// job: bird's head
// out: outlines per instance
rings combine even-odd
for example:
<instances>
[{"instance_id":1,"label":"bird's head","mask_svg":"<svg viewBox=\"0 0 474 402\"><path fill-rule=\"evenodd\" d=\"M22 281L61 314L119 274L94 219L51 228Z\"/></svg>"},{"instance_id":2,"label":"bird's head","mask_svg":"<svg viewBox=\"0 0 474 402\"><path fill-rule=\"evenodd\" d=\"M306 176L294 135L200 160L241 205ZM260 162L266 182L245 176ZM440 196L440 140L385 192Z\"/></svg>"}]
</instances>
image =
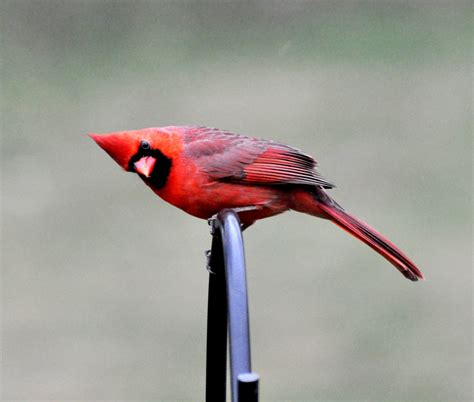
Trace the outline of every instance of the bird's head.
<instances>
[{"instance_id":1,"label":"bird's head","mask_svg":"<svg viewBox=\"0 0 474 402\"><path fill-rule=\"evenodd\" d=\"M136 173L149 184L157 188L163 187L169 174L172 162L172 157L173 149L170 148L173 142L172 133L162 129L151 128L147 129L115 132L103 134L96 134L92 133L88 135L103 149L126 171Z\"/></svg>"}]
</instances>

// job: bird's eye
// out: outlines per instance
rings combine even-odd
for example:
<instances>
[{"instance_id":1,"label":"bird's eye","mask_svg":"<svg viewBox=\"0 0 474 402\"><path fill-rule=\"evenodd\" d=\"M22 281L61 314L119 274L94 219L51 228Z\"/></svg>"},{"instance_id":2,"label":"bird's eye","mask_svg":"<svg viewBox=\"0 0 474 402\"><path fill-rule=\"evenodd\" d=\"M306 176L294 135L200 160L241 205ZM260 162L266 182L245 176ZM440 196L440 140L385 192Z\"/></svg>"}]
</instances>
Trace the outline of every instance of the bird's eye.
<instances>
[{"instance_id":1,"label":"bird's eye","mask_svg":"<svg viewBox=\"0 0 474 402\"><path fill-rule=\"evenodd\" d=\"M141 140L140 143L140 148L143 150L149 150L151 148L150 143L146 140Z\"/></svg>"}]
</instances>

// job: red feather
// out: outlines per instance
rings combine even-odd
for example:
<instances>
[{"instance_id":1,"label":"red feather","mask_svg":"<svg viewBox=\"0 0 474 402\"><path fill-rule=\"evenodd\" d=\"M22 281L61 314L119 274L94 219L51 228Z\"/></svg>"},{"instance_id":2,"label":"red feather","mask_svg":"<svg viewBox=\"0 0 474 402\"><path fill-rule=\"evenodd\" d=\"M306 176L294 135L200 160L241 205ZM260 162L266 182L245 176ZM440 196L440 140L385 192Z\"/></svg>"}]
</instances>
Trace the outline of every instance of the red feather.
<instances>
[{"instance_id":1,"label":"red feather","mask_svg":"<svg viewBox=\"0 0 474 402\"><path fill-rule=\"evenodd\" d=\"M242 223L247 227L257 220L284 212L291 209L330 220L368 245L394 265L404 276L413 281L424 278L422 272L392 243L368 225L348 213L324 191L335 186L316 171L317 162L310 156L295 148L271 141L235 134L217 129L201 127L177 127L171 126L90 136L125 170L139 174L142 179L155 193L168 202L194 216L206 219L226 208L252 207L239 215Z\"/></svg>"},{"instance_id":2,"label":"red feather","mask_svg":"<svg viewBox=\"0 0 474 402\"><path fill-rule=\"evenodd\" d=\"M199 127L186 132L185 137L185 152L197 162L212 178L229 180L235 182L272 185L291 184L319 185L325 188L331 188L335 185L322 177L316 170L317 162L310 156L303 153L298 149L270 141L239 135L216 129L203 128Z\"/></svg>"}]
</instances>

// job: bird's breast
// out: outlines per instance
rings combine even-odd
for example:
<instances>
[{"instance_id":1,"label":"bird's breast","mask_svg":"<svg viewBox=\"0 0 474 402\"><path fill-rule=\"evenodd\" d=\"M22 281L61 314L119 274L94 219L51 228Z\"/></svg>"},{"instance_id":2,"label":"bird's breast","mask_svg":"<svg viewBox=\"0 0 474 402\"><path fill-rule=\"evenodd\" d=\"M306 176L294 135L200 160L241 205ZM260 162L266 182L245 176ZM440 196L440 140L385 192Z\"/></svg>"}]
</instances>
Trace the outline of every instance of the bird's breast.
<instances>
[{"instance_id":1,"label":"bird's breast","mask_svg":"<svg viewBox=\"0 0 474 402\"><path fill-rule=\"evenodd\" d=\"M208 175L191 161L184 159L173 161L166 185L162 188L157 189L147 183L158 196L173 205L196 217L206 219L217 213L224 208L234 208L250 206L258 206L262 218L283 212L289 208L289 194L280 186L271 186L249 185L210 179Z\"/></svg>"}]
</instances>

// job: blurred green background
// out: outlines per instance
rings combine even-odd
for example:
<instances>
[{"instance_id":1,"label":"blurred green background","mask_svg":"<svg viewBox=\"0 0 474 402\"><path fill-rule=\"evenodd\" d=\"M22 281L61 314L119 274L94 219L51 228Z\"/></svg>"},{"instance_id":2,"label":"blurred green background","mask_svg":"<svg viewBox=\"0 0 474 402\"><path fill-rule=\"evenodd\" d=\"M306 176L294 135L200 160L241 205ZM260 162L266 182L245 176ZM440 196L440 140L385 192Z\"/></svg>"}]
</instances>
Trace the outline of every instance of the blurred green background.
<instances>
[{"instance_id":1,"label":"blurred green background","mask_svg":"<svg viewBox=\"0 0 474 402\"><path fill-rule=\"evenodd\" d=\"M370 401L471 401L472 317L471 224L471 78L472 2L349 2L260 1L256 2L90 1L5 1L0 2L2 135L2 360L3 400L204 400L204 385L207 276L203 251L211 245L207 225L162 202L133 175L124 173L85 133L170 125L208 125L292 144L317 157L323 174L339 185L332 193L342 205L379 229L409 254L426 273L427 282L411 284L383 259L330 223L292 212L259 223L245 233L250 293L253 367L261 376L261 400Z\"/></svg>"}]
</instances>

